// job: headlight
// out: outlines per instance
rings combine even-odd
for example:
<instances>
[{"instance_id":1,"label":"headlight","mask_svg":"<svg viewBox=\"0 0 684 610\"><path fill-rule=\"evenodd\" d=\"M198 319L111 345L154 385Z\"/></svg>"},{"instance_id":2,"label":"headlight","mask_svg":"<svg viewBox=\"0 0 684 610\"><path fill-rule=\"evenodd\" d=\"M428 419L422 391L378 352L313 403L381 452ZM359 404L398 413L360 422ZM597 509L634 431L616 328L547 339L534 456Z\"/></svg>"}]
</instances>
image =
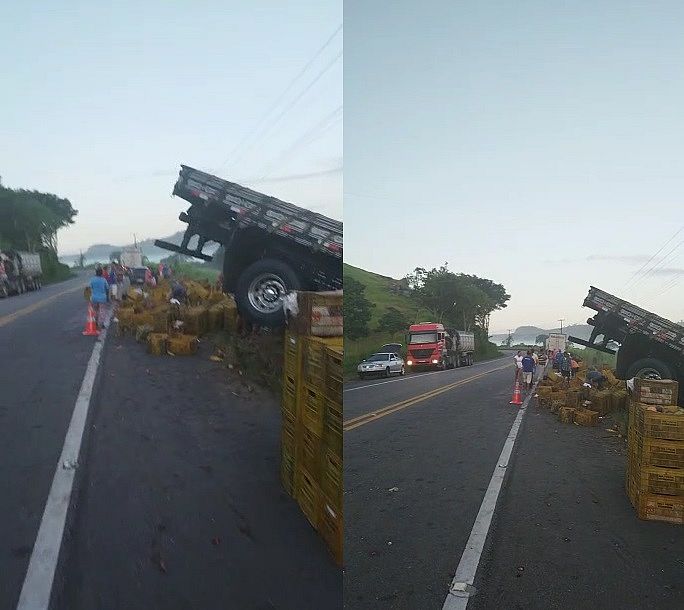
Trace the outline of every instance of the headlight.
<instances>
[{"instance_id":1,"label":"headlight","mask_svg":"<svg viewBox=\"0 0 684 610\"><path fill-rule=\"evenodd\" d=\"M433 359L432 362L433 364L437 364L440 362L436 359Z\"/></svg>"},{"instance_id":2,"label":"headlight","mask_svg":"<svg viewBox=\"0 0 684 610\"><path fill-rule=\"evenodd\" d=\"M413 364L412 360L407 360L406 364L410 366L411 365Z\"/></svg>"}]
</instances>

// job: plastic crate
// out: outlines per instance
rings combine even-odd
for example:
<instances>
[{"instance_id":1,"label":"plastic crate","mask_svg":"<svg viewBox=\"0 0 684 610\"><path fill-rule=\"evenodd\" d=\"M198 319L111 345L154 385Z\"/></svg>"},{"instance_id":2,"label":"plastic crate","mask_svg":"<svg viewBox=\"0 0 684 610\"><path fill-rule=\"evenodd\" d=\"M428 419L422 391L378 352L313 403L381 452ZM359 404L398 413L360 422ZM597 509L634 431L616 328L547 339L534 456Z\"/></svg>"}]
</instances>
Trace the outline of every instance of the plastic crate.
<instances>
[{"instance_id":1,"label":"plastic crate","mask_svg":"<svg viewBox=\"0 0 684 610\"><path fill-rule=\"evenodd\" d=\"M667 414L660 413L648 410L646 405L636 404L634 416L637 431L643 436L647 438L656 438L665 440L684 441L684 416Z\"/></svg>"},{"instance_id":2,"label":"plastic crate","mask_svg":"<svg viewBox=\"0 0 684 610\"><path fill-rule=\"evenodd\" d=\"M168 351L176 356L181 355L190 355L197 352L198 344L198 337L193 335L186 335L170 335L167 343Z\"/></svg>"},{"instance_id":3,"label":"plastic crate","mask_svg":"<svg viewBox=\"0 0 684 610\"><path fill-rule=\"evenodd\" d=\"M571 424L573 423L576 410L574 407L561 407L558 412L560 421L564 423Z\"/></svg>"},{"instance_id":4,"label":"plastic crate","mask_svg":"<svg viewBox=\"0 0 684 610\"><path fill-rule=\"evenodd\" d=\"M632 449L634 453L635 462L642 466L659 466L665 468L675 468L684 469L684 442L647 438L643 437L636 430L633 438Z\"/></svg>"},{"instance_id":5,"label":"plastic crate","mask_svg":"<svg viewBox=\"0 0 684 610\"><path fill-rule=\"evenodd\" d=\"M325 404L324 426L323 435L323 442L325 446L334 451L341 456L343 451L343 424L342 419L343 413L343 409L341 405L326 397Z\"/></svg>"},{"instance_id":6,"label":"plastic crate","mask_svg":"<svg viewBox=\"0 0 684 610\"><path fill-rule=\"evenodd\" d=\"M341 342L340 345L329 345L325 352L325 361L327 374L337 377L343 378L343 348Z\"/></svg>"},{"instance_id":7,"label":"plastic crate","mask_svg":"<svg viewBox=\"0 0 684 610\"><path fill-rule=\"evenodd\" d=\"M595 411L584 409L576 410L574 414L574 422L582 426L594 426L598 425L598 418L599 414Z\"/></svg>"},{"instance_id":8,"label":"plastic crate","mask_svg":"<svg viewBox=\"0 0 684 610\"><path fill-rule=\"evenodd\" d=\"M324 401L324 393L319 389L306 382L302 388L301 403L301 418L304 426L320 437L323 432L323 423L325 402Z\"/></svg>"},{"instance_id":9,"label":"plastic crate","mask_svg":"<svg viewBox=\"0 0 684 610\"><path fill-rule=\"evenodd\" d=\"M634 470L634 466L631 462L629 468L629 473L638 491L644 493L663 495L684 496L684 470L680 469L653 467L644 467Z\"/></svg>"},{"instance_id":10,"label":"plastic crate","mask_svg":"<svg viewBox=\"0 0 684 610\"><path fill-rule=\"evenodd\" d=\"M321 459L322 445L321 438L306 428L300 428L297 438L297 463L302 465L303 468L313 477L316 482L320 481L321 467Z\"/></svg>"},{"instance_id":11,"label":"plastic crate","mask_svg":"<svg viewBox=\"0 0 684 610\"><path fill-rule=\"evenodd\" d=\"M294 488L295 464L295 456L283 447L281 454L281 481L284 489L288 495L293 496Z\"/></svg>"},{"instance_id":12,"label":"plastic crate","mask_svg":"<svg viewBox=\"0 0 684 610\"><path fill-rule=\"evenodd\" d=\"M322 492L334 505L338 509L342 509L343 483L342 457L334 451L330 449L324 449L322 457L321 474L320 484Z\"/></svg>"},{"instance_id":13,"label":"plastic crate","mask_svg":"<svg viewBox=\"0 0 684 610\"><path fill-rule=\"evenodd\" d=\"M155 355L166 355L167 349L168 334L164 333L151 333L147 335L148 347L148 352Z\"/></svg>"},{"instance_id":14,"label":"plastic crate","mask_svg":"<svg viewBox=\"0 0 684 610\"><path fill-rule=\"evenodd\" d=\"M295 379L299 378L302 374L301 368L303 357L303 339L295 335L289 331L285 331L283 368L286 374Z\"/></svg>"},{"instance_id":15,"label":"plastic crate","mask_svg":"<svg viewBox=\"0 0 684 610\"><path fill-rule=\"evenodd\" d=\"M282 412L282 416L281 439L282 447L287 448L294 455L298 439L296 422L295 418L286 412Z\"/></svg>"},{"instance_id":16,"label":"plastic crate","mask_svg":"<svg viewBox=\"0 0 684 610\"><path fill-rule=\"evenodd\" d=\"M684 497L671 496L642 493L637 492L634 504L639 518L644 520L657 521L661 521L676 524L684 524Z\"/></svg>"},{"instance_id":17,"label":"plastic crate","mask_svg":"<svg viewBox=\"0 0 684 610\"><path fill-rule=\"evenodd\" d=\"M296 334L308 336L329 337L341 337L343 333L343 294L341 290L336 292L297 292L297 298L298 312L297 316L289 320L289 326Z\"/></svg>"},{"instance_id":18,"label":"plastic crate","mask_svg":"<svg viewBox=\"0 0 684 610\"><path fill-rule=\"evenodd\" d=\"M326 351L331 346L341 346L343 339L339 337L323 338L325 337L306 337L303 358L303 365L304 377L306 381L315 385L323 385L325 381L326 359Z\"/></svg>"},{"instance_id":19,"label":"plastic crate","mask_svg":"<svg viewBox=\"0 0 684 610\"><path fill-rule=\"evenodd\" d=\"M290 385L283 384L282 399L281 404L282 412L287 414L296 419L297 413L297 396L296 391L294 391Z\"/></svg>"},{"instance_id":20,"label":"plastic crate","mask_svg":"<svg viewBox=\"0 0 684 610\"><path fill-rule=\"evenodd\" d=\"M338 377L335 375L327 374L325 382L325 393L327 397L336 402L341 404L343 395L343 381L342 377Z\"/></svg>"},{"instance_id":21,"label":"plastic crate","mask_svg":"<svg viewBox=\"0 0 684 610\"><path fill-rule=\"evenodd\" d=\"M294 485L294 495L300 507L312 526L318 530L321 516L321 496L320 489L314 477L304 468L298 464L295 470Z\"/></svg>"},{"instance_id":22,"label":"plastic crate","mask_svg":"<svg viewBox=\"0 0 684 610\"><path fill-rule=\"evenodd\" d=\"M328 498L323 497L321 504L321 512L319 520L319 532L329 548L336 563L341 566L343 563L343 515L342 510L338 509Z\"/></svg>"},{"instance_id":23,"label":"plastic crate","mask_svg":"<svg viewBox=\"0 0 684 610\"><path fill-rule=\"evenodd\" d=\"M637 378L635 381L635 386L634 390L636 401L640 403L652 405L660 405L664 406L677 404L678 392L678 383L673 380L661 380L641 379Z\"/></svg>"}]
</instances>

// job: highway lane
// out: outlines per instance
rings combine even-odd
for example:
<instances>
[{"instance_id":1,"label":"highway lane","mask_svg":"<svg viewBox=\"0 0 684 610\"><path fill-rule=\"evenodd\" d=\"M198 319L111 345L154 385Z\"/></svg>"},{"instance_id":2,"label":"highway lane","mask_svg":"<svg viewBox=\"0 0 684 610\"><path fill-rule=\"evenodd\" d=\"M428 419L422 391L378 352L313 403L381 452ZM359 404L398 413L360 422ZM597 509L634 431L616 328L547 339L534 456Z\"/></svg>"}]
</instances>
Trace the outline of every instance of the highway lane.
<instances>
[{"instance_id":1,"label":"highway lane","mask_svg":"<svg viewBox=\"0 0 684 610\"><path fill-rule=\"evenodd\" d=\"M0 571L2 582L0 589L0 608L14 608L17 602L54 473L75 402L93 346L93 339L81 336L86 314L82 290L84 279L78 278L30 293L0 301L0 461L0 538L2 545L0 556Z\"/></svg>"},{"instance_id":2,"label":"highway lane","mask_svg":"<svg viewBox=\"0 0 684 610\"><path fill-rule=\"evenodd\" d=\"M397 382L345 392L345 608L441 608L505 440L519 409L510 405L513 365L504 359L473 367L452 370L433 375L422 375ZM409 404L380 417L355 419L398 403Z\"/></svg>"}]
</instances>

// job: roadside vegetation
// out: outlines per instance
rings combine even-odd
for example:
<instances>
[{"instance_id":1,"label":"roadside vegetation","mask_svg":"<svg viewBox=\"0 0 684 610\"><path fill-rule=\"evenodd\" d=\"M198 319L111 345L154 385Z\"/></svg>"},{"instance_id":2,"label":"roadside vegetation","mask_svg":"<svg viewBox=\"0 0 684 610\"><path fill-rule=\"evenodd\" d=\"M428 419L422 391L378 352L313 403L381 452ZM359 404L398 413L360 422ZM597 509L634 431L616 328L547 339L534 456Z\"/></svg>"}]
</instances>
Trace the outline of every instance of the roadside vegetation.
<instances>
[{"instance_id":1,"label":"roadside vegetation","mask_svg":"<svg viewBox=\"0 0 684 610\"><path fill-rule=\"evenodd\" d=\"M68 266L59 262L57 256L57 231L75 223L74 219L78 212L72 206L70 201L53 194L23 189L11 189L3 186L0 181L0 250L17 250L40 254L43 273L42 282L48 284L67 279L74 276Z\"/></svg>"},{"instance_id":2,"label":"roadside vegetation","mask_svg":"<svg viewBox=\"0 0 684 610\"><path fill-rule=\"evenodd\" d=\"M476 360L490 359L500 354L498 348L488 340L489 315L493 310L504 308L509 297L502 286L484 278L451 272L446 265L429 271L421 268L416 269L414 273L399 281L345 264L344 268L345 374L354 375L358 362L380 348L383 344L396 342L405 345L405 336L409 325L418 322L441 322L447 326L470 331L476 335Z\"/></svg>"}]
</instances>

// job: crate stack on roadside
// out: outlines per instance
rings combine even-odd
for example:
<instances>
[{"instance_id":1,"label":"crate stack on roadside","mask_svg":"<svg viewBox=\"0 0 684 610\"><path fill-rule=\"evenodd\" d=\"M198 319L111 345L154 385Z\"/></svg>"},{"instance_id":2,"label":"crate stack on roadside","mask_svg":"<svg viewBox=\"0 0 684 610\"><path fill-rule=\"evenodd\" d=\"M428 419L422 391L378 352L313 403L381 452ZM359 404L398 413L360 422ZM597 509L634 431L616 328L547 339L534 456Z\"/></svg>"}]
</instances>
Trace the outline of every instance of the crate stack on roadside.
<instances>
[{"instance_id":1,"label":"crate stack on roadside","mask_svg":"<svg viewBox=\"0 0 684 610\"><path fill-rule=\"evenodd\" d=\"M684 409L677 407L678 387L677 381L636 379L633 398L630 402L628 432L628 455L626 481L627 494L640 519L662 521L684 525Z\"/></svg>"},{"instance_id":2,"label":"crate stack on roadside","mask_svg":"<svg viewBox=\"0 0 684 610\"><path fill-rule=\"evenodd\" d=\"M282 404L282 435L281 478L285 490L294 498L313 527L320 533L338 563L342 563L343 508L342 503L342 383L343 377L342 292L320 293L299 292L297 296L296 312L289 320L285 338Z\"/></svg>"}]
</instances>

